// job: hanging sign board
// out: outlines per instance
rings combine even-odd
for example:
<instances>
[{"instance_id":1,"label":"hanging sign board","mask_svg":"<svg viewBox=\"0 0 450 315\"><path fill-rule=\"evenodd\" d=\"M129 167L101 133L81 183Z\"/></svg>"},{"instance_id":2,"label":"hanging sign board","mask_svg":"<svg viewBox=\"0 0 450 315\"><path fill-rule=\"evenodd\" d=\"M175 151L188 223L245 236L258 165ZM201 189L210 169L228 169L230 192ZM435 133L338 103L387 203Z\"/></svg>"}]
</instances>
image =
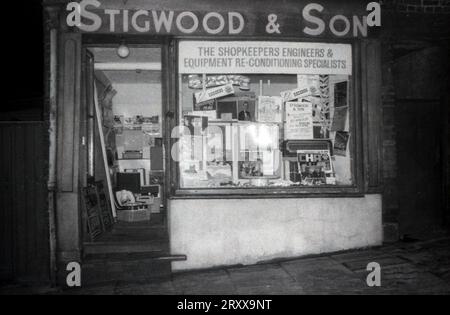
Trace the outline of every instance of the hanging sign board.
<instances>
[{"instance_id":1,"label":"hanging sign board","mask_svg":"<svg viewBox=\"0 0 450 315\"><path fill-rule=\"evenodd\" d=\"M285 91L284 91L280 93L282 98L284 102L291 101L297 99L301 99L309 96L312 94L310 90L310 88L306 87L304 88L298 88L293 90Z\"/></svg>"},{"instance_id":2,"label":"hanging sign board","mask_svg":"<svg viewBox=\"0 0 450 315\"><path fill-rule=\"evenodd\" d=\"M211 74L215 73L228 74L249 74L256 73L279 74L317 74L340 75L352 75L352 48L350 44L307 43L281 42L241 41L181 41L179 48L179 72L186 74Z\"/></svg>"},{"instance_id":3,"label":"hanging sign board","mask_svg":"<svg viewBox=\"0 0 450 315\"><path fill-rule=\"evenodd\" d=\"M228 84L226 85L225 85L209 89L201 92L195 93L195 95L196 103L200 103L208 101L212 99L219 98L232 94L234 94L234 89L232 84Z\"/></svg>"}]
</instances>

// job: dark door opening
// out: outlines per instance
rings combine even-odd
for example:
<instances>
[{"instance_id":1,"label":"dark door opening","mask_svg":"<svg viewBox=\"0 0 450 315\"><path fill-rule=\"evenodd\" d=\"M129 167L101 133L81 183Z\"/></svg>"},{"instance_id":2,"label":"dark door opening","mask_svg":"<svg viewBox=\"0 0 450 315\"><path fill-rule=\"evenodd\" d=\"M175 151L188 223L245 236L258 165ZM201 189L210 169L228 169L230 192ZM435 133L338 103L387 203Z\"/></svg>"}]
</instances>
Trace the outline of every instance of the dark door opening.
<instances>
[{"instance_id":1,"label":"dark door opening","mask_svg":"<svg viewBox=\"0 0 450 315\"><path fill-rule=\"evenodd\" d=\"M441 112L440 101L432 101L397 100L397 141L398 181L400 202L399 225L401 235L407 235L419 238L440 228L442 224L443 214L442 170L443 160L441 143L442 139Z\"/></svg>"},{"instance_id":2,"label":"dark door opening","mask_svg":"<svg viewBox=\"0 0 450 315\"><path fill-rule=\"evenodd\" d=\"M419 50L413 50L397 58L394 67L396 103L395 119L396 123L397 163L398 168L397 181L399 196L399 215L398 215L400 235L417 239L427 238L443 231L445 220L446 194L445 188L446 150L445 105L443 101L445 97L446 68L443 63L445 51L437 47L426 47Z\"/></svg>"}]
</instances>

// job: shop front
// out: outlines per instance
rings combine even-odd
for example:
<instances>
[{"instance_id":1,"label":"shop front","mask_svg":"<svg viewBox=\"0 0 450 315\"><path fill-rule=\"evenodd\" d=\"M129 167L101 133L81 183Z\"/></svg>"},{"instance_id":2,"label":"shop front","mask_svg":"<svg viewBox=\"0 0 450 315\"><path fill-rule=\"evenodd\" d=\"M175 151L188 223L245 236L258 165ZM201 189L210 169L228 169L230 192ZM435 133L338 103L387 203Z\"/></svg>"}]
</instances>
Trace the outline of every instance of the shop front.
<instances>
[{"instance_id":1,"label":"shop front","mask_svg":"<svg viewBox=\"0 0 450 315\"><path fill-rule=\"evenodd\" d=\"M382 224L380 122L381 83L380 44L377 38L380 15L378 3L348 1L343 6L331 1L287 1L282 8L273 1L243 2L197 1L187 4L182 1L85 1L48 1L47 11L57 20L51 34L50 64L55 58L54 123L58 126L54 133L56 193L56 251L59 262L82 260L83 253L91 251L95 238L95 218L91 217L88 188L95 183L111 213L111 223L152 220L159 217L166 230L169 255L185 255L187 259L172 262L172 270L200 269L224 265L249 264L276 259L375 246L382 244Z\"/></svg>"}]
</instances>

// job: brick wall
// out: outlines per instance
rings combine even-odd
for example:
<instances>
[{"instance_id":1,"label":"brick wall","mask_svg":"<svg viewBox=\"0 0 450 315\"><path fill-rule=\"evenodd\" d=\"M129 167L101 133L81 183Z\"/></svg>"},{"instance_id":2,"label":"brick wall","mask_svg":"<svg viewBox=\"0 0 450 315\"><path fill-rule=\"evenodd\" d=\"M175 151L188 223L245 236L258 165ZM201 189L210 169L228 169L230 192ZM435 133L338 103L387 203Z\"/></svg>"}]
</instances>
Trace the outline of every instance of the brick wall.
<instances>
[{"instance_id":1,"label":"brick wall","mask_svg":"<svg viewBox=\"0 0 450 315\"><path fill-rule=\"evenodd\" d=\"M428 44L442 46L448 36L448 18L446 14L450 14L450 0L382 0L381 2L384 14L396 22L386 21L381 35L382 47L382 114L383 122L382 141L384 186L383 199L383 218L386 242L398 240L399 198L397 179L397 160L396 139L397 131L395 125L395 105L396 93L394 85L394 77L393 68L396 55L401 50L412 50L421 49ZM450 176L449 172L450 164L450 152L447 150L447 183L450 188ZM450 209L447 209L447 222L450 226ZM450 194L446 194L447 208L450 204ZM433 38L433 43L428 42ZM414 14L415 18L409 18ZM448 129L446 133L450 135Z\"/></svg>"},{"instance_id":2,"label":"brick wall","mask_svg":"<svg viewBox=\"0 0 450 315\"><path fill-rule=\"evenodd\" d=\"M388 7L392 7L401 12L408 12L414 13L418 12L423 13L450 13L450 0L385 0L383 1L379 1L383 4Z\"/></svg>"},{"instance_id":3,"label":"brick wall","mask_svg":"<svg viewBox=\"0 0 450 315\"><path fill-rule=\"evenodd\" d=\"M446 187L447 193L447 209L445 219L446 217L446 226L450 229L450 192L449 194L450 186L450 107L450 94L448 91L450 91L450 60L448 60L447 66L447 93L446 97L444 101L447 105L445 108L447 115L446 133L447 137L447 145L446 149L447 153L447 160L446 179L447 183ZM450 51L450 47L447 47L447 51Z\"/></svg>"},{"instance_id":4,"label":"brick wall","mask_svg":"<svg viewBox=\"0 0 450 315\"><path fill-rule=\"evenodd\" d=\"M393 48L386 37L382 45L382 120L383 124L382 137L383 169L383 180L384 184L383 201L384 240L388 242L398 240L398 217L399 211L397 177L397 160L396 139L395 116L395 93L393 71L394 59Z\"/></svg>"},{"instance_id":5,"label":"brick wall","mask_svg":"<svg viewBox=\"0 0 450 315\"><path fill-rule=\"evenodd\" d=\"M44 43L43 41L44 49L44 83L44 112L43 117L45 122L49 122L50 114L49 110L50 108L50 52L51 48L50 39L50 31L52 27L54 27L57 22L55 22L55 18L51 16L50 10L44 10L43 19L44 27L43 29L44 33L43 37Z\"/></svg>"}]
</instances>

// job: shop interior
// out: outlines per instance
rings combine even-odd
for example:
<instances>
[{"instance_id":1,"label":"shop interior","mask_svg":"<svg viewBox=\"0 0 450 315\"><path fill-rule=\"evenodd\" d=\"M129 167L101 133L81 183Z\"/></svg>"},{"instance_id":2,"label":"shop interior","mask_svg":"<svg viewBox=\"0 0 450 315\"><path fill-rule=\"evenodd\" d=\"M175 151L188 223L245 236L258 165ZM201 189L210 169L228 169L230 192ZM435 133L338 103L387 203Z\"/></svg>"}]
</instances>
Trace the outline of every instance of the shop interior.
<instances>
[{"instance_id":1,"label":"shop interior","mask_svg":"<svg viewBox=\"0 0 450 315\"><path fill-rule=\"evenodd\" d=\"M88 201L85 212L87 229L86 238L90 243L119 243L140 241L166 243L167 237L165 222L165 199L164 195L165 175L165 165L162 122L162 76L161 47L130 47L124 45L120 47L90 47L87 52L93 56L94 64L94 102L96 115L93 139L93 152L91 160L94 181L103 185L105 191L96 193L104 195L105 207L110 206L110 220L113 224L108 228L100 215L100 220L91 214Z\"/></svg>"}]
</instances>

